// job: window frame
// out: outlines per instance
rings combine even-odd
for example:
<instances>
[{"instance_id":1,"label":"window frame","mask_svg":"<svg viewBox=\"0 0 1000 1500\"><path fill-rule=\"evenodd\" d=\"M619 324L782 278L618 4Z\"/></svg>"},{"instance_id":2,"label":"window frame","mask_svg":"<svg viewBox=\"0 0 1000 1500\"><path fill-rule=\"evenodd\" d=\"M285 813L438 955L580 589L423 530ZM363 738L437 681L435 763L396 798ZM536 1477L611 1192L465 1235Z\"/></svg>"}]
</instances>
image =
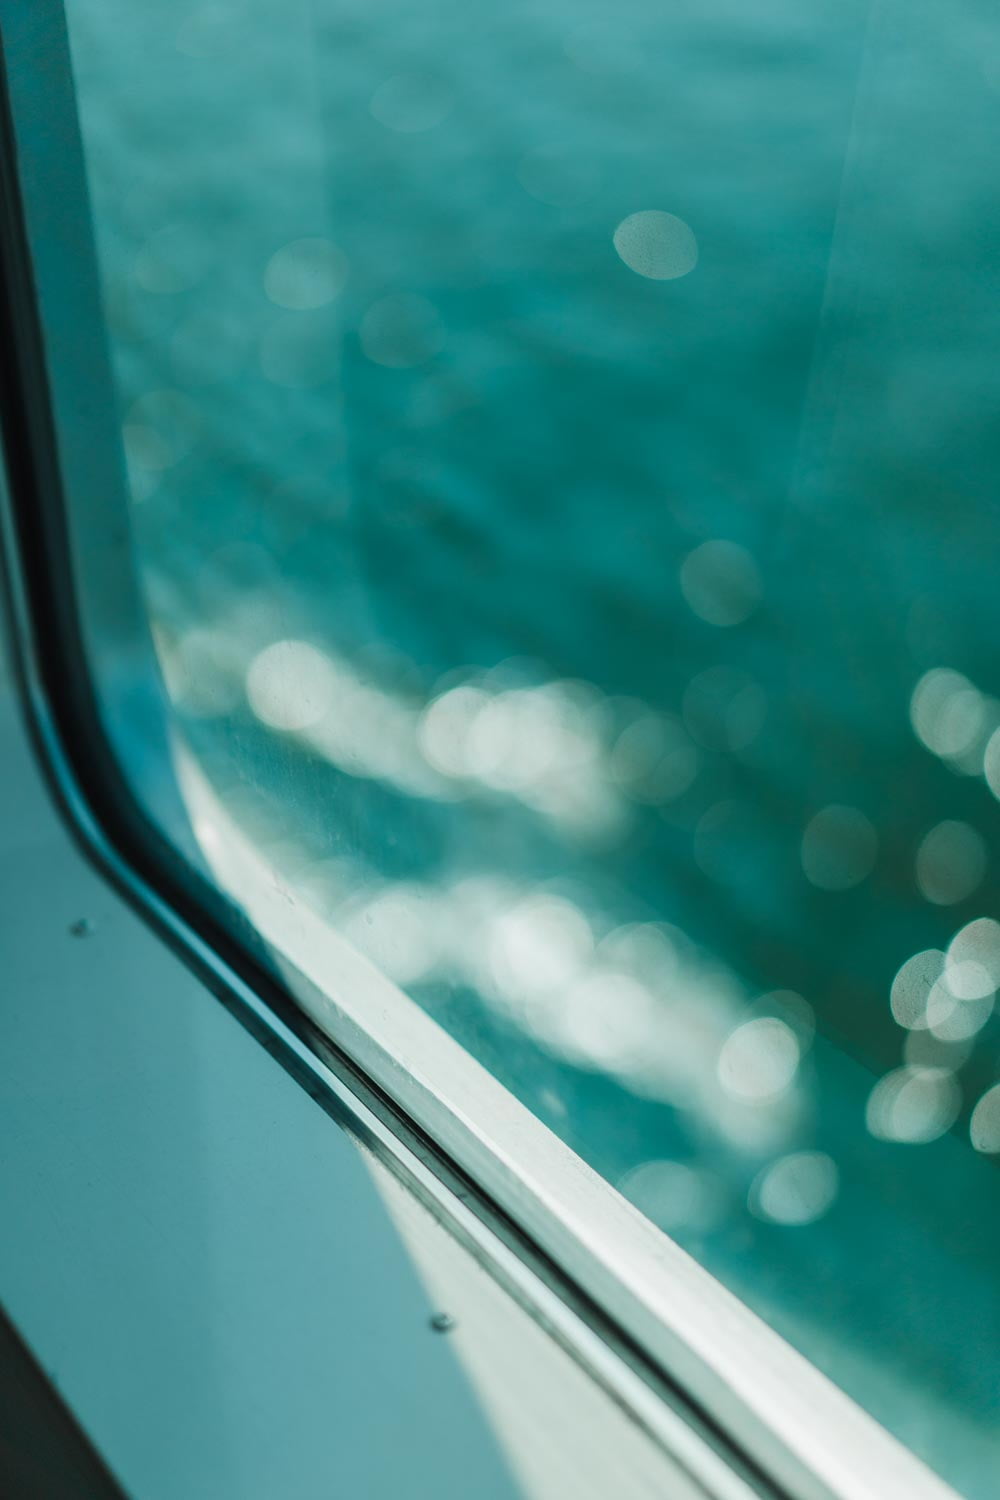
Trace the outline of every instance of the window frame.
<instances>
[{"instance_id":1,"label":"window frame","mask_svg":"<svg viewBox=\"0 0 1000 1500\"><path fill-rule=\"evenodd\" d=\"M540 1276L553 1299L532 1312L555 1336L571 1339L559 1309L572 1308L589 1330L588 1362L603 1382L674 1450L684 1447L708 1494L723 1494L728 1471L757 1493L806 1500L883 1500L890 1494L939 1500L955 1493L688 1256L643 1219L514 1100L505 1106L499 1084L473 1120L434 1084L442 1066L435 1056L392 1057L392 1037L367 1035L361 1006L341 1012L336 1030L323 1030L305 1015L253 933L233 930L229 904L159 831L133 792L118 747L131 730L149 736L165 781L170 764L163 704L147 688L159 679L152 644L132 570L121 455L62 0L0 0L0 280L0 324L8 353L0 394L8 492L0 526L11 588L15 655L27 716L48 781L76 838L93 862L268 1050L337 1121L348 1098L363 1106L388 1157L419 1165L421 1194L454 1225L493 1261L498 1240L510 1255L507 1278L521 1265ZM83 606L87 576L102 579L101 612ZM470 1075L463 1098L472 1098L479 1077ZM445 1067L462 1067L455 1044Z\"/></svg>"}]
</instances>

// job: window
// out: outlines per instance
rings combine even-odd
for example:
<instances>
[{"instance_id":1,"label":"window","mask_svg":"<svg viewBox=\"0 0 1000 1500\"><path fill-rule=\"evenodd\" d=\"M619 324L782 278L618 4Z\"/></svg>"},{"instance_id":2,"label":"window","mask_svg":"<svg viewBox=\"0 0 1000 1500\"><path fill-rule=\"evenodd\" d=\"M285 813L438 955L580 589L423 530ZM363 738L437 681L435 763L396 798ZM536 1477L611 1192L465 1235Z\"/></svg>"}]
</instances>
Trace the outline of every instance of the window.
<instances>
[{"instance_id":1,"label":"window","mask_svg":"<svg viewBox=\"0 0 1000 1500\"><path fill-rule=\"evenodd\" d=\"M998 102L987 12L975 3L672 6L369 6L350 1L137 7L120 0L70 0L67 11L114 397L94 378L84 413L55 405L70 502L84 462L102 464L100 504L121 508L162 685L166 751L152 758L153 677L129 698L119 673L138 649L132 609L107 596L107 536L71 503L77 583L99 689L125 771L160 827L234 906L306 1010L417 1117L460 1124L474 1165L521 1186L550 1161L494 1158L516 1119L509 1096L948 1482L986 1500L996 1467L998 1049L1000 686L996 665L996 236L992 181ZM96 347L64 326L53 371L91 368ZM58 268L38 272L47 336L72 303L44 303ZM116 427L94 460L93 422ZM607 1194L613 1224L634 1219Z\"/></svg>"}]
</instances>

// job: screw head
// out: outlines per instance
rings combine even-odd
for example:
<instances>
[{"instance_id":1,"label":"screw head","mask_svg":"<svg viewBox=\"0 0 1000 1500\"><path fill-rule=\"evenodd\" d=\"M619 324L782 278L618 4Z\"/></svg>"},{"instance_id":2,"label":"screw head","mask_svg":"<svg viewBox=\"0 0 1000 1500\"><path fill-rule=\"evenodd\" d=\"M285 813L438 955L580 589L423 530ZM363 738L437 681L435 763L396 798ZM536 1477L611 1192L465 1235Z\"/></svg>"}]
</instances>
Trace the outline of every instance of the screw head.
<instances>
[{"instance_id":1,"label":"screw head","mask_svg":"<svg viewBox=\"0 0 1000 1500\"><path fill-rule=\"evenodd\" d=\"M456 1326L454 1318L446 1312L437 1312L430 1319L430 1326L435 1332L444 1333L451 1331Z\"/></svg>"}]
</instances>

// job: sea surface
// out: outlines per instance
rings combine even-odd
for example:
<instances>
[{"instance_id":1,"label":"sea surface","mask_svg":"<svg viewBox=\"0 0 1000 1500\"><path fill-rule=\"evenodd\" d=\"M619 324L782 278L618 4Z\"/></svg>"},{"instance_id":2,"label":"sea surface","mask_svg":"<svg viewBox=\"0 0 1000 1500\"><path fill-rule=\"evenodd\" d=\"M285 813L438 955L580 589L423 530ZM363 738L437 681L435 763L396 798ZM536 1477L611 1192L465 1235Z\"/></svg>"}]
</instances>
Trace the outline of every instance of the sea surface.
<instances>
[{"instance_id":1,"label":"sea surface","mask_svg":"<svg viewBox=\"0 0 1000 1500\"><path fill-rule=\"evenodd\" d=\"M1000 79L994 11L980 0L621 0L402 5L339 0L154 5L74 0L68 7L136 550L164 679L184 737L232 814L292 890L374 960L594 1167L961 1490L991 1500L999 1469L998 1074L1000 699L997 476L1000 469Z\"/></svg>"}]
</instances>

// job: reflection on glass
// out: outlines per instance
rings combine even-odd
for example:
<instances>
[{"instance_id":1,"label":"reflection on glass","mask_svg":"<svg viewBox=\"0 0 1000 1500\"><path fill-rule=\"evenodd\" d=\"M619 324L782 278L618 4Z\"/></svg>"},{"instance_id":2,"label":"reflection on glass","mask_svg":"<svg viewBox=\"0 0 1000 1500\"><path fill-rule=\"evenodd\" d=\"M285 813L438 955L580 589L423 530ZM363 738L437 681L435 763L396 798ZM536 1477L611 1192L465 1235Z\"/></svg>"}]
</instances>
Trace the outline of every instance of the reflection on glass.
<instances>
[{"instance_id":1,"label":"reflection on glass","mask_svg":"<svg viewBox=\"0 0 1000 1500\"><path fill-rule=\"evenodd\" d=\"M994 1005L1000 969L995 831L1000 813L1000 680L995 659L998 432L995 163L1000 95L986 59L989 16L971 0L760 5L411 8L271 1L150 7L73 0L70 15L136 542L160 663L185 749L282 887L391 977L601 1173L962 1490L988 1500L996 1467L1000 1109Z\"/></svg>"}]
</instances>

